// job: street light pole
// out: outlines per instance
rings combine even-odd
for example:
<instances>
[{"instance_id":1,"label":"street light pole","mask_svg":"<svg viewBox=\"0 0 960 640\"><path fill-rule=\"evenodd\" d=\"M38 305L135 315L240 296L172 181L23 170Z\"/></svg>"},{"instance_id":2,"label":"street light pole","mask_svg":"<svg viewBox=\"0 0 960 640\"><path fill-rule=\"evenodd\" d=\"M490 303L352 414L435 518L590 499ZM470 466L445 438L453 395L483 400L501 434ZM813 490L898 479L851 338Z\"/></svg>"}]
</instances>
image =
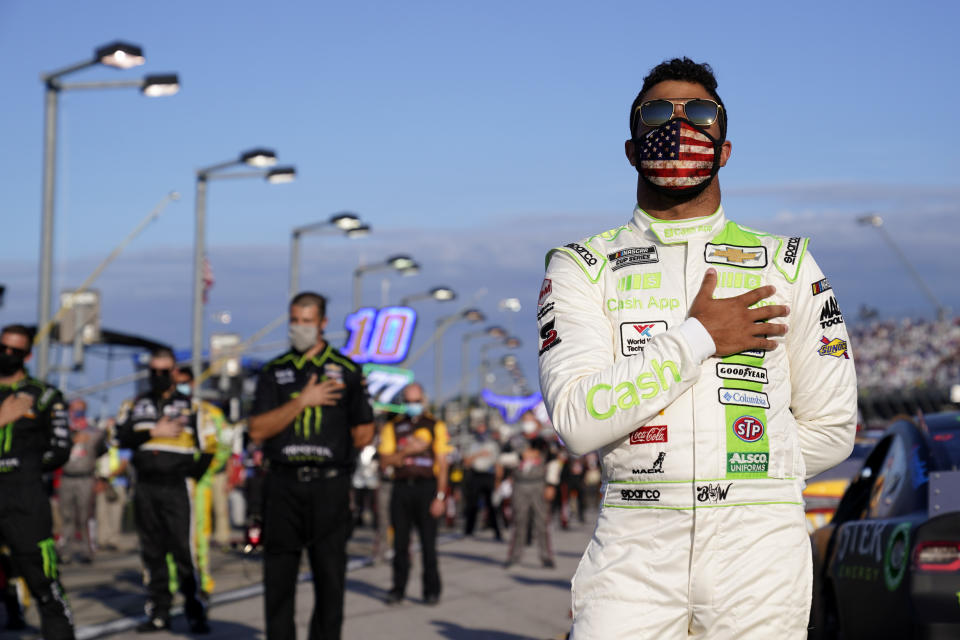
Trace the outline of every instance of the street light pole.
<instances>
[{"instance_id":1,"label":"street light pole","mask_svg":"<svg viewBox=\"0 0 960 640\"><path fill-rule=\"evenodd\" d=\"M295 296L299 288L300 241L301 234L299 229L294 229L291 234L290 262L290 279L288 292L289 292L288 298L292 300L293 296Z\"/></svg>"},{"instance_id":2,"label":"street light pole","mask_svg":"<svg viewBox=\"0 0 960 640\"><path fill-rule=\"evenodd\" d=\"M191 368L194 381L199 380L202 373L203 313L204 308L203 299L203 263L205 247L205 231L207 180L207 174L198 173L196 183L194 256L193 267L193 306L191 352Z\"/></svg>"},{"instance_id":3,"label":"street light pole","mask_svg":"<svg viewBox=\"0 0 960 640\"><path fill-rule=\"evenodd\" d=\"M353 306L354 312L360 308L362 301L362 278L364 274L375 271L389 269L393 269L404 275L412 275L417 273L420 267L413 259L406 255L396 255L389 257L384 263L378 263L367 266L358 266L353 273Z\"/></svg>"},{"instance_id":4,"label":"street light pole","mask_svg":"<svg viewBox=\"0 0 960 640\"><path fill-rule=\"evenodd\" d=\"M56 139L58 110L58 91L51 80L46 82L45 99L44 151L41 246L38 316L37 328L46 326L51 316L51 300L53 256L54 201ZM41 380L45 380L48 371L49 341L49 331L40 338L38 352L37 377Z\"/></svg>"},{"instance_id":5,"label":"street light pole","mask_svg":"<svg viewBox=\"0 0 960 640\"><path fill-rule=\"evenodd\" d=\"M290 182L294 179L296 172L293 167L286 167L271 169L276 163L276 155L272 150L262 149L254 149L240 154L238 159L220 163L197 170L196 176L195 225L193 277L193 301L191 353L191 369L198 386L202 381L203 365L202 352L203 348L204 274L206 208L208 181L215 179L265 178L270 183ZM244 164L256 168L256 170L221 174L222 170Z\"/></svg>"},{"instance_id":6,"label":"street light pole","mask_svg":"<svg viewBox=\"0 0 960 640\"><path fill-rule=\"evenodd\" d=\"M506 337L506 332L502 327L496 326L491 326L484 329L464 334L461 340L461 368L460 391L461 405L466 412L469 378L469 342L474 339L483 336L487 336L499 339Z\"/></svg>"},{"instance_id":7,"label":"street light pole","mask_svg":"<svg viewBox=\"0 0 960 640\"><path fill-rule=\"evenodd\" d=\"M356 214L348 212L341 212L330 217L328 221L315 223L294 228L291 233L289 297L292 299L298 292L299 288L300 254L300 243L302 235L335 232L334 230L342 231L348 238L356 238L363 237L369 234L371 230L371 226L363 222Z\"/></svg>"},{"instance_id":8,"label":"street light pole","mask_svg":"<svg viewBox=\"0 0 960 640\"><path fill-rule=\"evenodd\" d=\"M53 248L55 224L55 191L59 93L65 90L139 87L144 95L152 97L170 95L177 92L180 84L176 75L148 76L138 81L93 82L62 84L59 79L71 73L99 64L125 69L144 64L141 47L121 42L115 42L96 49L92 58L40 76L44 85L44 153L42 187L42 211L38 293L38 330L50 323L53 267ZM49 372L49 331L45 331L37 337L37 377L43 381ZM150 91L150 87L164 87L159 91Z\"/></svg>"},{"instance_id":9,"label":"street light pole","mask_svg":"<svg viewBox=\"0 0 960 640\"><path fill-rule=\"evenodd\" d=\"M877 229L885 241L899 258L910 275L917 283L923 293L933 305L937 313L937 319L941 321L946 317L946 310L933 292L926 284L920 275L884 228L884 221L882 217L878 215L865 215L857 218L857 222L862 225L871 226Z\"/></svg>"}]
</instances>

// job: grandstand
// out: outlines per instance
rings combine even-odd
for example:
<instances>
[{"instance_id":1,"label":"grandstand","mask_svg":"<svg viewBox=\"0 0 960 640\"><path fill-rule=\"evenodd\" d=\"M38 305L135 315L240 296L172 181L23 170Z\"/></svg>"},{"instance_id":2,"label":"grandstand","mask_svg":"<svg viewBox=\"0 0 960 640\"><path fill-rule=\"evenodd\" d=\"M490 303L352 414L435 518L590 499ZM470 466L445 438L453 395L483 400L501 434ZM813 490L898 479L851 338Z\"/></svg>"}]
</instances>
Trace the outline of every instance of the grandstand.
<instances>
[{"instance_id":1,"label":"grandstand","mask_svg":"<svg viewBox=\"0 0 960 640\"><path fill-rule=\"evenodd\" d=\"M860 405L864 426L882 426L885 421L897 414L914 414L918 411L931 412L957 408L957 404L951 402L951 387L960 384L960 319L952 318L937 321L907 318L854 324L850 328L850 336L858 377L860 392Z\"/></svg>"}]
</instances>

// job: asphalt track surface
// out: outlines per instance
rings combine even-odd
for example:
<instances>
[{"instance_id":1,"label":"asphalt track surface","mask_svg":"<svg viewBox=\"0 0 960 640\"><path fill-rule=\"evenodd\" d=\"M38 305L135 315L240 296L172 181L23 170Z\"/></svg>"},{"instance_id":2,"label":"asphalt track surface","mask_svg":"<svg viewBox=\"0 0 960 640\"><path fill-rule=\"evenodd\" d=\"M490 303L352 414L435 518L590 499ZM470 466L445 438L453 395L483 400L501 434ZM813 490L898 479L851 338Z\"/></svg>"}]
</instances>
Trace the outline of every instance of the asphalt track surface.
<instances>
[{"instance_id":1,"label":"asphalt track surface","mask_svg":"<svg viewBox=\"0 0 960 640\"><path fill-rule=\"evenodd\" d=\"M350 543L351 562L348 569L343 638L349 640L377 638L404 639L515 640L563 638L569 627L569 583L593 530L590 517L585 525L574 522L566 532L554 525L552 531L556 557L556 569L541 568L535 545L526 548L521 563L504 570L508 544L494 541L489 530L467 539L449 530L441 532L439 554L443 593L438 606L424 606L420 597L420 568L416 552L406 601L393 607L383 604L391 579L390 563L373 565L368 558L372 535L370 529L358 529ZM191 638L185 619L178 614L181 596L177 595L171 631L140 635L133 629L144 617L139 557L133 549L136 538L130 537L127 552L101 553L93 565L72 564L62 568L63 581L73 607L78 640L105 638ZM203 637L213 639L257 639L265 637L260 558L243 559L235 552L217 552L212 557L213 574L218 583L209 608L212 633ZM296 620L299 638L305 638L314 599L304 557L304 571L297 593ZM36 609L30 606L27 617L31 630L0 633L0 637L21 640L38 638Z\"/></svg>"}]
</instances>

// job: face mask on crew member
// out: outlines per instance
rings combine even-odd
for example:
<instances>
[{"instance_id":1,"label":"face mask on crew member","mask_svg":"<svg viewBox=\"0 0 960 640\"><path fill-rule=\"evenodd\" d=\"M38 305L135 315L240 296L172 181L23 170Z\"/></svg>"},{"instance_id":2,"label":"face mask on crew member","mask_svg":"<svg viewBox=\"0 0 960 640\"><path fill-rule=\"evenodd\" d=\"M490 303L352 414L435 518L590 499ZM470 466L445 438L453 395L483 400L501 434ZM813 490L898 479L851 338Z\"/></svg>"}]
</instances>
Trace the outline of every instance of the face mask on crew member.
<instances>
[{"instance_id":1,"label":"face mask on crew member","mask_svg":"<svg viewBox=\"0 0 960 640\"><path fill-rule=\"evenodd\" d=\"M189 383L178 383L176 386L177 391L182 394L187 395L191 395L191 387Z\"/></svg>"},{"instance_id":2,"label":"face mask on crew member","mask_svg":"<svg viewBox=\"0 0 960 640\"><path fill-rule=\"evenodd\" d=\"M151 369L149 378L151 391L155 394L159 395L164 393L169 390L172 385L172 375L170 369Z\"/></svg>"},{"instance_id":3,"label":"face mask on crew member","mask_svg":"<svg viewBox=\"0 0 960 640\"><path fill-rule=\"evenodd\" d=\"M0 376L9 376L14 374L23 368L26 354L18 349L11 353L8 349L12 349L0 345Z\"/></svg>"},{"instance_id":4,"label":"face mask on crew member","mask_svg":"<svg viewBox=\"0 0 960 640\"><path fill-rule=\"evenodd\" d=\"M422 403L418 402L414 402L406 404L406 414L411 417L417 417L423 414L423 407Z\"/></svg>"},{"instance_id":5,"label":"face mask on crew member","mask_svg":"<svg viewBox=\"0 0 960 640\"><path fill-rule=\"evenodd\" d=\"M522 430L525 435L531 435L536 433L539 429L538 422L531 420L524 420L522 423Z\"/></svg>"},{"instance_id":6,"label":"face mask on crew member","mask_svg":"<svg viewBox=\"0 0 960 640\"><path fill-rule=\"evenodd\" d=\"M317 344L319 333L317 325L299 324L290 324L288 332L288 336L292 347L297 352L304 353Z\"/></svg>"},{"instance_id":7,"label":"face mask on crew member","mask_svg":"<svg viewBox=\"0 0 960 640\"><path fill-rule=\"evenodd\" d=\"M636 169L647 185L659 193L678 199L684 200L699 194L708 186L719 170L723 139L714 138L706 129L684 118L674 118L656 127L641 137L633 138L636 160Z\"/></svg>"}]
</instances>

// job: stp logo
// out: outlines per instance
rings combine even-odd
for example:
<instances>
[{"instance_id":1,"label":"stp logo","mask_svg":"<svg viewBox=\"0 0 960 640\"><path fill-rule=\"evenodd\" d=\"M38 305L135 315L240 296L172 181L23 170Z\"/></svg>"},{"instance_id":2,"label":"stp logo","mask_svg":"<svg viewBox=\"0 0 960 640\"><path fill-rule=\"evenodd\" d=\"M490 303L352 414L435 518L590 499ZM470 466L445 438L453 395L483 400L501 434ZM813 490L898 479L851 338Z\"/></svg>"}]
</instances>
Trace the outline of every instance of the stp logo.
<instances>
[{"instance_id":1,"label":"stp logo","mask_svg":"<svg viewBox=\"0 0 960 640\"><path fill-rule=\"evenodd\" d=\"M761 421L751 416L742 416L733 423L733 431L738 438L745 442L755 442L761 439L764 434L764 426Z\"/></svg>"}]
</instances>

